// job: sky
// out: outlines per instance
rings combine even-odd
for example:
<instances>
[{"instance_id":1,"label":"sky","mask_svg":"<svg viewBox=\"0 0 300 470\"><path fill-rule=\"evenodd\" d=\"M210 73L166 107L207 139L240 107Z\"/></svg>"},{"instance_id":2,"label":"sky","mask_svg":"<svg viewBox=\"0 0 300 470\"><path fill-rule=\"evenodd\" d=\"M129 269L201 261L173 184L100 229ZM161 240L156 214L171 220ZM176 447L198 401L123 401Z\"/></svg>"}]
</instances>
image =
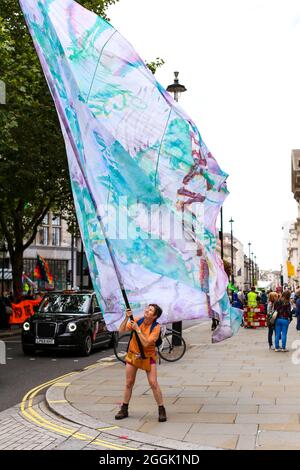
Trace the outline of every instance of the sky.
<instances>
[{"instance_id":1,"label":"sky","mask_svg":"<svg viewBox=\"0 0 300 470\"><path fill-rule=\"evenodd\" d=\"M248 242L252 243L252 249L260 269L279 269L282 262L282 227L284 222L297 219L297 204L291 191L291 149L300 149L300 63L299 59L300 41L300 0L121 0L107 10L111 24L131 43L144 60L151 61L160 56L166 64L157 71L156 78L166 88L173 80L175 71L179 71L179 80L188 90L180 97L180 104L195 122L206 144L224 171L229 174L227 182L230 193L224 204L224 231L230 231L229 219L233 218L233 234L244 244L244 252L248 255Z\"/></svg>"}]
</instances>

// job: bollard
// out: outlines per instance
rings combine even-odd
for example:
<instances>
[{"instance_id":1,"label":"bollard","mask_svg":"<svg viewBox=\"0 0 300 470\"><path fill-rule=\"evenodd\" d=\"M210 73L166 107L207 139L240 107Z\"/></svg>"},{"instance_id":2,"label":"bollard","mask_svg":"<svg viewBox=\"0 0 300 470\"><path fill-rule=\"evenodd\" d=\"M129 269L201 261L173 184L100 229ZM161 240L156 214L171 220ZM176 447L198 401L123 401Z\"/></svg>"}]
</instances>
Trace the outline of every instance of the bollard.
<instances>
[{"instance_id":1,"label":"bollard","mask_svg":"<svg viewBox=\"0 0 300 470\"><path fill-rule=\"evenodd\" d=\"M172 323L172 330L173 330L179 334L180 338L182 337L182 321L178 321L180 322L176 322ZM176 337L172 337L172 345L175 346L179 346L181 345L181 341L180 339Z\"/></svg>"},{"instance_id":2,"label":"bollard","mask_svg":"<svg viewBox=\"0 0 300 470\"><path fill-rule=\"evenodd\" d=\"M4 341L0 341L0 364L1 364L5 365L6 363L6 345Z\"/></svg>"}]
</instances>

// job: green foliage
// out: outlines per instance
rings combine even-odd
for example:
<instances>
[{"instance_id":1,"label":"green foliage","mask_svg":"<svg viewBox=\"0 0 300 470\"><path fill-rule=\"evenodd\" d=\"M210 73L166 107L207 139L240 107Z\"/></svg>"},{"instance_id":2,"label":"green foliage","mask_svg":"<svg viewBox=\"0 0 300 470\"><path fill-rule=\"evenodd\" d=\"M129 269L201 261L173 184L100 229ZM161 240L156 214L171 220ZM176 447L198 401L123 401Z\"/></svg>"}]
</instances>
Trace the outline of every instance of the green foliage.
<instances>
[{"instance_id":1,"label":"green foliage","mask_svg":"<svg viewBox=\"0 0 300 470\"><path fill-rule=\"evenodd\" d=\"M18 0L0 0L0 79L6 83L6 105L0 105L0 234L6 238L15 275L14 284L15 290L20 290L23 251L34 241L38 226L49 209L60 211L70 222L70 227L74 226L75 217L69 179L68 167L64 143L55 107L24 19ZM81 0L79 3L105 17L105 8L119 0ZM18 269L14 270L15 265Z\"/></svg>"},{"instance_id":2,"label":"green foliage","mask_svg":"<svg viewBox=\"0 0 300 470\"><path fill-rule=\"evenodd\" d=\"M77 0L81 5L90 10L101 16L109 21L109 19L106 15L105 11L109 6L114 4L118 2L120 0Z\"/></svg>"},{"instance_id":3,"label":"green foliage","mask_svg":"<svg viewBox=\"0 0 300 470\"><path fill-rule=\"evenodd\" d=\"M162 66L165 62L164 60L160 58L156 58L155 61L150 62L146 62L147 67L150 69L153 74L155 74L158 68Z\"/></svg>"},{"instance_id":4,"label":"green foliage","mask_svg":"<svg viewBox=\"0 0 300 470\"><path fill-rule=\"evenodd\" d=\"M20 289L20 272L22 268L22 258L24 250L34 241L38 227L49 209L60 212L68 222L71 233L76 233L76 220L71 191L65 147L56 111L31 38L26 25L18 0L0 0L0 79L6 83L6 105L0 105L0 236L4 236L7 242L13 267L13 276L18 278L14 286L16 290ZM106 8L119 0L78 0L81 5L108 19L105 14ZM147 66L154 72L165 62L158 58ZM14 264L18 264L18 273L14 274Z\"/></svg>"}]
</instances>

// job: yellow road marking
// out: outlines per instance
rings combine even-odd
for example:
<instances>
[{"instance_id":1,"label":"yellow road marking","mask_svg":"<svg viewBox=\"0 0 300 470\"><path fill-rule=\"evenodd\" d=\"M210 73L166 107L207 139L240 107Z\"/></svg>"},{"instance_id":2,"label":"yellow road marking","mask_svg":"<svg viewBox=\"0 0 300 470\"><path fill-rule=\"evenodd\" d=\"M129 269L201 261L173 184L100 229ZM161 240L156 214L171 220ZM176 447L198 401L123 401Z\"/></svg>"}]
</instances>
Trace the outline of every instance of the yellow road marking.
<instances>
[{"instance_id":1,"label":"yellow road marking","mask_svg":"<svg viewBox=\"0 0 300 470\"><path fill-rule=\"evenodd\" d=\"M67 376L75 375L78 373L70 373L55 379L54 379L36 387L28 392L24 397L22 401L22 403L27 401L29 395L33 392L41 388L46 388L46 387L51 385L55 383L57 380L61 380L63 378Z\"/></svg>"},{"instance_id":2,"label":"yellow road marking","mask_svg":"<svg viewBox=\"0 0 300 470\"><path fill-rule=\"evenodd\" d=\"M58 382L60 383L54 383L53 386L56 387L65 387L70 385L70 383L65 382L67 383Z\"/></svg>"},{"instance_id":3,"label":"yellow road marking","mask_svg":"<svg viewBox=\"0 0 300 470\"><path fill-rule=\"evenodd\" d=\"M66 377L79 374L73 372L60 377L40 385L29 391L22 400L21 405L21 411L24 417L42 427L69 437L84 441L92 441L91 444L101 446L107 449L122 450L136 450L135 448L131 448L124 446L120 446L116 444L112 444L111 442L99 439L95 439L94 437L79 433L76 429L63 427L47 420L37 413L33 408L33 401L36 395L42 390L51 385L56 385L58 381ZM118 428L117 426L113 427L103 428L104 430ZM59 386L62 386L62 382L60 382Z\"/></svg>"},{"instance_id":4,"label":"yellow road marking","mask_svg":"<svg viewBox=\"0 0 300 470\"><path fill-rule=\"evenodd\" d=\"M119 429L119 426L110 426L112 427L97 428L98 431L105 431L110 430Z\"/></svg>"}]
</instances>

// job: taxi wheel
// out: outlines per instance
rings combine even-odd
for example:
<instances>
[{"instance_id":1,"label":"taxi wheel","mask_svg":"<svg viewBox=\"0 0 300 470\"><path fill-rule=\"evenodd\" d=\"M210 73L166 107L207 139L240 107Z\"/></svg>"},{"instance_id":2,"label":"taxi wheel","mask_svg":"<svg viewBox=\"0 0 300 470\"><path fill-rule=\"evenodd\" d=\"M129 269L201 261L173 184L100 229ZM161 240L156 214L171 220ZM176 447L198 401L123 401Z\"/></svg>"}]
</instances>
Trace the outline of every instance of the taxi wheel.
<instances>
[{"instance_id":1,"label":"taxi wheel","mask_svg":"<svg viewBox=\"0 0 300 470\"><path fill-rule=\"evenodd\" d=\"M85 337L83 341L82 345L80 349L81 355L85 356L89 356L91 352L92 348L92 337L90 333L88 333Z\"/></svg>"},{"instance_id":2,"label":"taxi wheel","mask_svg":"<svg viewBox=\"0 0 300 470\"><path fill-rule=\"evenodd\" d=\"M113 332L112 335L111 339L108 345L108 348L113 348L115 344L118 340L119 335L118 332Z\"/></svg>"}]
</instances>

